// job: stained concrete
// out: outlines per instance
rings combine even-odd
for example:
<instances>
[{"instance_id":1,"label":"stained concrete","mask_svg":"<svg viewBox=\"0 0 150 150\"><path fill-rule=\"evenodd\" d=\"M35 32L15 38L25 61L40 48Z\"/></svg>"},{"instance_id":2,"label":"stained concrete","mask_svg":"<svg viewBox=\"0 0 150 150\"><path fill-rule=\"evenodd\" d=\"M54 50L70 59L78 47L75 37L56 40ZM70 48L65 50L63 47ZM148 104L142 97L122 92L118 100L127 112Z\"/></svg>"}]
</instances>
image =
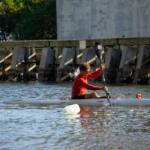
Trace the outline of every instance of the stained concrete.
<instances>
[{"instance_id":1,"label":"stained concrete","mask_svg":"<svg viewBox=\"0 0 150 150\"><path fill-rule=\"evenodd\" d=\"M106 38L127 37L149 37L150 33L150 27L149 29L150 19L149 15L150 13L150 0L57 0L57 31L58 39L79 39L77 40L86 39Z\"/></svg>"},{"instance_id":2,"label":"stained concrete","mask_svg":"<svg viewBox=\"0 0 150 150\"><path fill-rule=\"evenodd\" d=\"M5 56L5 51L2 49L0 49L0 60L4 58Z\"/></svg>"},{"instance_id":3,"label":"stained concrete","mask_svg":"<svg viewBox=\"0 0 150 150\"><path fill-rule=\"evenodd\" d=\"M11 69L17 69L17 66L15 66L21 64L22 61L26 61L25 60L26 55L25 57L27 49L25 48L15 47L13 51L13 53L11 65Z\"/></svg>"},{"instance_id":4,"label":"stained concrete","mask_svg":"<svg viewBox=\"0 0 150 150\"><path fill-rule=\"evenodd\" d=\"M41 61L40 62L39 69L44 69L45 70L49 68L49 67L55 63L55 53L54 49L48 48L43 48L42 51Z\"/></svg>"},{"instance_id":5,"label":"stained concrete","mask_svg":"<svg viewBox=\"0 0 150 150\"><path fill-rule=\"evenodd\" d=\"M94 49L92 48L86 48L88 49L84 50L83 55L81 60L81 64L84 63L89 63L90 64L94 62L95 60L96 62L97 57Z\"/></svg>"},{"instance_id":6,"label":"stained concrete","mask_svg":"<svg viewBox=\"0 0 150 150\"><path fill-rule=\"evenodd\" d=\"M62 69L66 66L70 64L71 64L75 63L73 62L76 54L76 50L73 48L64 48L63 51L62 57L63 56L60 62L59 69Z\"/></svg>"}]
</instances>

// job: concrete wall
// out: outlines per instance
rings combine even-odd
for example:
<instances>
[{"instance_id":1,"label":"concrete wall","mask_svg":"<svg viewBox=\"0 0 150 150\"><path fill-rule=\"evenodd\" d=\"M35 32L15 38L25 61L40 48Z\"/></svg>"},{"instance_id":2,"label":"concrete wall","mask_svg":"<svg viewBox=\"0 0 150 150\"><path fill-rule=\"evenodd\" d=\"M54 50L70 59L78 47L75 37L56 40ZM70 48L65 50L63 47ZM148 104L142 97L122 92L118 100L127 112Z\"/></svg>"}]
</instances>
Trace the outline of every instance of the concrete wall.
<instances>
[{"instance_id":1,"label":"concrete wall","mask_svg":"<svg viewBox=\"0 0 150 150\"><path fill-rule=\"evenodd\" d=\"M57 0L57 29L58 39L89 39L104 38L127 37L146 37L150 36L150 16L149 18L150 10L150 0Z\"/></svg>"}]
</instances>

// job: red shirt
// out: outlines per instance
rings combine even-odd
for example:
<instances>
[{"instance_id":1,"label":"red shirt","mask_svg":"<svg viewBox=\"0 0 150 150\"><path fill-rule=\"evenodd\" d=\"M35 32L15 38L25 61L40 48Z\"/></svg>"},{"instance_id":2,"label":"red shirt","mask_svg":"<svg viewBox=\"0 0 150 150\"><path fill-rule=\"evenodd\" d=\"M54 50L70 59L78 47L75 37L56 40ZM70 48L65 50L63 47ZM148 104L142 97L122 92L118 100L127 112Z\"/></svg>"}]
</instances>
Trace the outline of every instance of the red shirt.
<instances>
[{"instance_id":1,"label":"red shirt","mask_svg":"<svg viewBox=\"0 0 150 150\"><path fill-rule=\"evenodd\" d=\"M88 81L88 79L92 78L96 78L97 77L101 74L104 69L105 68L102 68L93 73L88 73L90 74L84 75L85 76L79 74L75 80L72 87L72 97L76 97L81 96L86 94L86 91L87 89L92 90L100 90L101 88L101 87L89 84Z\"/></svg>"}]
</instances>

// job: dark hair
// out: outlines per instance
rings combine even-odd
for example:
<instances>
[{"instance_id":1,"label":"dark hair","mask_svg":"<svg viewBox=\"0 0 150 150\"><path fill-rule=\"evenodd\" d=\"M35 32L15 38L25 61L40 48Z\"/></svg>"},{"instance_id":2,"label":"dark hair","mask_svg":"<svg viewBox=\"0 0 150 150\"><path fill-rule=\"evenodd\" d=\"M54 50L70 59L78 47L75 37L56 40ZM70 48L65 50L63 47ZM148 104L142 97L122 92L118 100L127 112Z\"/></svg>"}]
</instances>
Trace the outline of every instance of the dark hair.
<instances>
[{"instance_id":1,"label":"dark hair","mask_svg":"<svg viewBox=\"0 0 150 150\"><path fill-rule=\"evenodd\" d=\"M102 42L95 42L95 46L102 45L103 45Z\"/></svg>"},{"instance_id":2,"label":"dark hair","mask_svg":"<svg viewBox=\"0 0 150 150\"><path fill-rule=\"evenodd\" d=\"M80 71L87 71L90 67L90 65L86 63L82 64L81 64L79 68L80 68Z\"/></svg>"},{"instance_id":3,"label":"dark hair","mask_svg":"<svg viewBox=\"0 0 150 150\"><path fill-rule=\"evenodd\" d=\"M99 42L95 42L95 46L100 45L98 44L102 44Z\"/></svg>"}]
</instances>

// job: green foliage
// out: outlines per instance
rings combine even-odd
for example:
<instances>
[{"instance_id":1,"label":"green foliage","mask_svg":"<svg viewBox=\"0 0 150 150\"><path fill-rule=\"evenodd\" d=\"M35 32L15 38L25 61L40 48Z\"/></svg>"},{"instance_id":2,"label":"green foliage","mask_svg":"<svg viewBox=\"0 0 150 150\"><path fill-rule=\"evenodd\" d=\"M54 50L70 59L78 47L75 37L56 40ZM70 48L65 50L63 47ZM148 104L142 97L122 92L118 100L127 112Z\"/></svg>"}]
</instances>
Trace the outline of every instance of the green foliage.
<instances>
[{"instance_id":1,"label":"green foliage","mask_svg":"<svg viewBox=\"0 0 150 150\"><path fill-rule=\"evenodd\" d=\"M12 33L16 39L24 40L25 39L47 39L56 38L56 0L4 0L0 1L0 31L6 34L8 34Z\"/></svg>"}]
</instances>

